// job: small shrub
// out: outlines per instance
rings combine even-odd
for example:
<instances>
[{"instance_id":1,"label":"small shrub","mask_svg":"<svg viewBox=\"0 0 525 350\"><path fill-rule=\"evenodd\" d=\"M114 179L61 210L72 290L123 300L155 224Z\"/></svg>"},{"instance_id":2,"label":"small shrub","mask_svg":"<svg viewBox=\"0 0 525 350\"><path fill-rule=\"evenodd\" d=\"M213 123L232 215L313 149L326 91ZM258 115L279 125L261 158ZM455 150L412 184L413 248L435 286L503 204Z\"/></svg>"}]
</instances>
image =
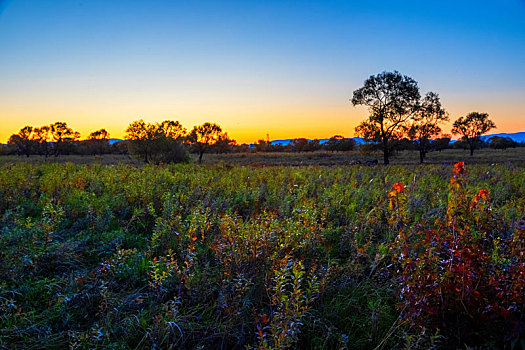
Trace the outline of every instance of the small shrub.
<instances>
[{"instance_id":1,"label":"small shrub","mask_svg":"<svg viewBox=\"0 0 525 350\"><path fill-rule=\"evenodd\" d=\"M463 163L455 164L451 178L447 214L429 225L422 222L411 228L402 228L394 245L396 264L394 269L400 284L399 303L404 321L417 329L435 334L437 329L445 337L448 347L491 345L498 348L523 338L525 302L525 260L523 249L525 234L525 222L521 221L512 237L499 236L497 220L493 217L488 190L482 189L471 199L466 189L467 173ZM399 190L403 187L396 183L390 193L392 217L398 220L404 215L403 200L405 193Z\"/></svg>"}]
</instances>

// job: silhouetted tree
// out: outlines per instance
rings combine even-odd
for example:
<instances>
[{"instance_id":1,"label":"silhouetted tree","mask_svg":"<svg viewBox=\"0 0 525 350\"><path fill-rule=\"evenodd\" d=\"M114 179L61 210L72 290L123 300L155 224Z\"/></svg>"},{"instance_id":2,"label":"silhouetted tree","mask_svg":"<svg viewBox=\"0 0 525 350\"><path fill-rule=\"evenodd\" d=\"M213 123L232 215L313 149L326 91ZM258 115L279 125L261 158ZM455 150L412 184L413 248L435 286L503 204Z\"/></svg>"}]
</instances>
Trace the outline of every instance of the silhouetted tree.
<instances>
[{"instance_id":1,"label":"silhouetted tree","mask_svg":"<svg viewBox=\"0 0 525 350\"><path fill-rule=\"evenodd\" d=\"M155 163L181 162L187 160L187 153L180 141L184 136L185 130L178 121L169 121L169 120L154 124L144 122L142 119L131 123L126 130L126 139L128 140L129 152L133 155L138 157L146 163L151 161Z\"/></svg>"},{"instance_id":2,"label":"silhouetted tree","mask_svg":"<svg viewBox=\"0 0 525 350\"><path fill-rule=\"evenodd\" d=\"M340 135L333 135L328 141L324 143L324 147L326 150L334 152L338 150L337 148L339 144L343 139L344 141L344 137Z\"/></svg>"},{"instance_id":3,"label":"silhouetted tree","mask_svg":"<svg viewBox=\"0 0 525 350\"><path fill-rule=\"evenodd\" d=\"M119 154L123 155L125 154L129 154L129 145L130 141L128 140L122 140L120 141L114 142L114 143L110 145L110 153L115 154Z\"/></svg>"},{"instance_id":4,"label":"silhouetted tree","mask_svg":"<svg viewBox=\"0 0 525 350\"><path fill-rule=\"evenodd\" d=\"M356 141L354 139L350 138L345 138L339 142L336 148L337 148L338 151L343 151L341 152L347 151L351 151L355 149L357 145Z\"/></svg>"},{"instance_id":5,"label":"silhouetted tree","mask_svg":"<svg viewBox=\"0 0 525 350\"><path fill-rule=\"evenodd\" d=\"M448 121L448 116L446 112L442 107L440 102L439 95L433 92L428 92L421 100L415 113L408 131L409 138L415 142L419 151L420 159L420 163L423 163L426 155L430 149L430 139L441 133L440 123Z\"/></svg>"},{"instance_id":6,"label":"silhouetted tree","mask_svg":"<svg viewBox=\"0 0 525 350\"><path fill-rule=\"evenodd\" d=\"M307 150L307 146L309 142L306 138L297 138L290 141L290 145L293 151L299 152L301 151L305 151Z\"/></svg>"},{"instance_id":7,"label":"silhouetted tree","mask_svg":"<svg viewBox=\"0 0 525 350\"><path fill-rule=\"evenodd\" d=\"M186 129L178 121L166 120L162 122L157 124L156 125L156 133L167 138L169 138L180 141L186 134Z\"/></svg>"},{"instance_id":8,"label":"silhouetted tree","mask_svg":"<svg viewBox=\"0 0 525 350\"><path fill-rule=\"evenodd\" d=\"M271 151L272 147L272 146L271 142L263 139L259 139L254 145L255 151L258 152L267 152Z\"/></svg>"},{"instance_id":9,"label":"silhouetted tree","mask_svg":"<svg viewBox=\"0 0 525 350\"><path fill-rule=\"evenodd\" d=\"M18 155L25 155L28 157L31 155L35 147L34 130L32 126L25 126L16 134L11 135L7 143L14 146Z\"/></svg>"},{"instance_id":10,"label":"silhouetted tree","mask_svg":"<svg viewBox=\"0 0 525 350\"><path fill-rule=\"evenodd\" d=\"M189 133L187 137L187 141L191 144L194 150L198 153L199 157L198 159L200 164L202 161L203 153L207 152L211 145L217 142L220 138L222 133L222 129L219 125L212 123L207 122L199 126L194 126L190 133Z\"/></svg>"},{"instance_id":11,"label":"silhouetted tree","mask_svg":"<svg viewBox=\"0 0 525 350\"><path fill-rule=\"evenodd\" d=\"M309 140L305 138L298 138L290 141L289 146L289 147L292 151L299 152L312 152L320 149L321 147L320 143L318 139L310 140Z\"/></svg>"},{"instance_id":12,"label":"silhouetted tree","mask_svg":"<svg viewBox=\"0 0 525 350\"><path fill-rule=\"evenodd\" d=\"M490 120L487 113L472 112L463 117L461 117L453 123L452 133L462 135L462 140L468 143L470 150L470 155L472 156L476 147L481 141L480 137L491 129L496 128L496 126L493 121Z\"/></svg>"},{"instance_id":13,"label":"silhouetted tree","mask_svg":"<svg viewBox=\"0 0 525 350\"><path fill-rule=\"evenodd\" d=\"M450 135L440 135L442 136L438 138L432 141L431 140L430 146L433 151L440 151L449 147L449 146L451 139Z\"/></svg>"},{"instance_id":14,"label":"silhouetted tree","mask_svg":"<svg viewBox=\"0 0 525 350\"><path fill-rule=\"evenodd\" d=\"M323 146L326 150L334 152L337 151L350 151L356 148L356 141L350 138L344 138L343 136L339 135L333 135L328 141L323 144Z\"/></svg>"},{"instance_id":15,"label":"silhouetted tree","mask_svg":"<svg viewBox=\"0 0 525 350\"><path fill-rule=\"evenodd\" d=\"M397 138L408 129L408 122L412 117L417 108L420 95L416 80L396 72L385 72L381 73L376 76L371 76L364 82L364 86L353 92L353 97L351 100L353 105L364 105L368 107L370 114L368 118L355 128L356 135L361 137L368 142L373 141L381 144L384 157L384 164L389 164L389 157L392 151L391 141Z\"/></svg>"},{"instance_id":16,"label":"silhouetted tree","mask_svg":"<svg viewBox=\"0 0 525 350\"><path fill-rule=\"evenodd\" d=\"M100 154L106 153L109 149L109 133L105 129L101 129L91 133L88 137L87 144L90 151L94 154Z\"/></svg>"},{"instance_id":17,"label":"silhouetted tree","mask_svg":"<svg viewBox=\"0 0 525 350\"><path fill-rule=\"evenodd\" d=\"M233 151L233 148L236 144L236 140L232 139L229 137L227 132L226 132L219 135L219 139L212 145L213 152L218 153L228 153Z\"/></svg>"},{"instance_id":18,"label":"silhouetted tree","mask_svg":"<svg viewBox=\"0 0 525 350\"><path fill-rule=\"evenodd\" d=\"M61 154L69 153L72 143L80 138L80 134L67 126L67 123L63 122L56 122L50 126L50 135L53 143L53 147L54 155L57 156Z\"/></svg>"},{"instance_id":19,"label":"silhouetted tree","mask_svg":"<svg viewBox=\"0 0 525 350\"><path fill-rule=\"evenodd\" d=\"M312 139L314 140L309 140L306 146L302 151L313 152L320 149L321 148L320 141L317 139Z\"/></svg>"},{"instance_id":20,"label":"silhouetted tree","mask_svg":"<svg viewBox=\"0 0 525 350\"><path fill-rule=\"evenodd\" d=\"M51 127L49 126L41 126L43 127L35 128L34 131L34 135L35 140L37 143L37 150L38 154L43 155L47 158L50 154L51 152L51 148L49 142L51 138Z\"/></svg>"},{"instance_id":21,"label":"silhouetted tree","mask_svg":"<svg viewBox=\"0 0 525 350\"><path fill-rule=\"evenodd\" d=\"M246 153L253 152L253 150L250 146L249 144L243 143L244 144L236 145L234 147L234 152L239 153Z\"/></svg>"},{"instance_id":22,"label":"silhouetted tree","mask_svg":"<svg viewBox=\"0 0 525 350\"><path fill-rule=\"evenodd\" d=\"M152 141L155 136L155 132L156 128L154 124L146 123L141 119L133 122L127 127L126 131L127 135L124 137L128 140L129 152L133 155L142 158L145 163L149 163L152 150Z\"/></svg>"},{"instance_id":23,"label":"silhouetted tree","mask_svg":"<svg viewBox=\"0 0 525 350\"><path fill-rule=\"evenodd\" d=\"M414 141L406 137L402 137L404 138L397 138L393 140L392 139L391 145L392 143L392 149L401 151L406 150L411 150L409 151L416 150L417 146L414 142Z\"/></svg>"},{"instance_id":24,"label":"silhouetted tree","mask_svg":"<svg viewBox=\"0 0 525 350\"><path fill-rule=\"evenodd\" d=\"M460 139L450 144L451 148L453 149L457 149L468 150L470 146L469 146L468 142L465 141Z\"/></svg>"},{"instance_id":25,"label":"silhouetted tree","mask_svg":"<svg viewBox=\"0 0 525 350\"><path fill-rule=\"evenodd\" d=\"M489 147L493 149L499 149L504 150L508 148L513 148L517 147L518 143L513 140L509 137L492 136L488 141Z\"/></svg>"}]
</instances>

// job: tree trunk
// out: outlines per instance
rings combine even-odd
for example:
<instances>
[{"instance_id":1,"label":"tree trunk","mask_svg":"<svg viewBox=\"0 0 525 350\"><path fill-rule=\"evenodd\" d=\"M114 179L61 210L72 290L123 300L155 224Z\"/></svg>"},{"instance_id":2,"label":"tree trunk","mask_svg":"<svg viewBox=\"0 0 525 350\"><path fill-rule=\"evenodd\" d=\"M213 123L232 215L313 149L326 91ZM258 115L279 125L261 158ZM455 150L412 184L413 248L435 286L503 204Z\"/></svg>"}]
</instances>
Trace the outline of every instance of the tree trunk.
<instances>
[{"instance_id":1,"label":"tree trunk","mask_svg":"<svg viewBox=\"0 0 525 350\"><path fill-rule=\"evenodd\" d=\"M199 164L201 164L203 155L204 153L205 152L201 151L199 153L199 159L198 157Z\"/></svg>"},{"instance_id":2,"label":"tree trunk","mask_svg":"<svg viewBox=\"0 0 525 350\"><path fill-rule=\"evenodd\" d=\"M470 147L470 156L473 156L474 150L474 144L471 144Z\"/></svg>"},{"instance_id":3,"label":"tree trunk","mask_svg":"<svg viewBox=\"0 0 525 350\"><path fill-rule=\"evenodd\" d=\"M388 165L389 163L389 159L388 144L388 140L385 139L383 142L383 151L384 161L384 165Z\"/></svg>"},{"instance_id":4,"label":"tree trunk","mask_svg":"<svg viewBox=\"0 0 525 350\"><path fill-rule=\"evenodd\" d=\"M420 150L420 164L423 164L424 162L425 155L425 151L421 149Z\"/></svg>"}]
</instances>

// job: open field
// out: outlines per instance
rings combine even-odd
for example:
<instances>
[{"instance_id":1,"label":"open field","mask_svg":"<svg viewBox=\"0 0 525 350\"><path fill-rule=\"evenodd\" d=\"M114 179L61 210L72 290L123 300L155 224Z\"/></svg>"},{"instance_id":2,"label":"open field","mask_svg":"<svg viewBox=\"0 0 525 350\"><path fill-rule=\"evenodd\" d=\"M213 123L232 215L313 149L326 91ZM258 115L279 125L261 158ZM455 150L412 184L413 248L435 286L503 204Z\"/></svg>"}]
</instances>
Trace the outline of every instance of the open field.
<instances>
[{"instance_id":1,"label":"open field","mask_svg":"<svg viewBox=\"0 0 525 350\"><path fill-rule=\"evenodd\" d=\"M222 164L209 166L185 165L161 166L45 164L0 165L0 346L12 348L180 348L352 348L359 349L475 345L498 347L523 341L523 292L525 260L519 253L525 227L520 221L525 212L525 169L516 164L467 166L468 175L458 166L450 183L452 165L313 167L244 167ZM440 266L439 259L451 262Z\"/></svg>"},{"instance_id":2,"label":"open field","mask_svg":"<svg viewBox=\"0 0 525 350\"><path fill-rule=\"evenodd\" d=\"M352 165L358 161L363 164L377 160L381 165L383 157L381 152L363 153L358 151L346 152L335 152L322 151L318 152L286 153L273 153L205 154L204 162L208 164L213 164L222 162L240 165L271 166L286 166L290 165L295 166L307 166L316 165L329 166ZM504 164L511 163L516 164L525 165L525 148L517 148L513 149L503 150L484 149L476 151L471 158L468 151L448 149L440 152L429 152L425 164L453 164L459 161L464 161L470 164L493 164L491 163ZM415 165L419 164L419 154L415 151L402 151L396 153L390 160L392 165Z\"/></svg>"},{"instance_id":3,"label":"open field","mask_svg":"<svg viewBox=\"0 0 525 350\"><path fill-rule=\"evenodd\" d=\"M0 346L0 350L68 349L73 350L391 350L525 350L525 25L525 1L131 1L0 1Z\"/></svg>"},{"instance_id":4,"label":"open field","mask_svg":"<svg viewBox=\"0 0 525 350\"><path fill-rule=\"evenodd\" d=\"M377 160L380 165L382 161L382 154L378 152L374 153L363 153L358 151L346 152L338 152L319 151L315 152L302 152L244 153L204 154L203 164L209 164L228 163L233 165L260 166L310 166L314 165L331 166L353 165L357 162L364 164ZM464 161L470 164L506 164L525 165L525 147L504 150L482 149L476 151L472 157L467 150L457 150L449 149L438 152L431 152L427 154L426 164L453 164L459 161ZM122 163L136 165L142 164L128 155L107 154L99 156L64 155L57 157L45 157L33 155L29 157L21 156L0 156L0 164L23 163L34 163L38 164L49 163L64 163L71 162L77 164L89 164L96 163L108 165ZM391 159L391 165L419 165L419 156L417 151L402 151L396 153ZM192 155L193 162L197 162L197 155Z\"/></svg>"},{"instance_id":5,"label":"open field","mask_svg":"<svg viewBox=\"0 0 525 350\"><path fill-rule=\"evenodd\" d=\"M140 163L128 155L106 154L104 155L90 156L78 155L62 155L57 157L53 156L47 157L36 155L32 155L28 157L24 156L5 155L0 157L0 164L3 165L24 163L39 164L51 164L55 163L62 164L66 163L81 164L97 164L108 165L125 164L140 165Z\"/></svg>"}]
</instances>

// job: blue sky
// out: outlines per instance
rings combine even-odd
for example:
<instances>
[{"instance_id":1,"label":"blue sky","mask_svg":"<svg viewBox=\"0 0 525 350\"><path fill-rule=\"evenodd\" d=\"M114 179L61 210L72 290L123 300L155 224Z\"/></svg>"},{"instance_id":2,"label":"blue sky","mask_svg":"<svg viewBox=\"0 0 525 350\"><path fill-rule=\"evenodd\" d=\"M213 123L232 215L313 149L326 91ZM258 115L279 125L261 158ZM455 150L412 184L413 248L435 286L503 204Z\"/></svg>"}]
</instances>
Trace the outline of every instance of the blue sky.
<instances>
[{"instance_id":1,"label":"blue sky","mask_svg":"<svg viewBox=\"0 0 525 350\"><path fill-rule=\"evenodd\" d=\"M127 124L139 118L154 121L178 119L187 127L206 121L218 122L235 138L248 143L269 134L271 138L328 137L336 133L353 137L353 129L366 115L366 110L352 107L349 98L368 76L387 70L397 70L416 79L422 91L438 92L452 120L473 110L488 112L496 123L500 132L525 130L525 24L525 1L227 1L46 1L0 0L0 99L1 142L26 124L39 125L64 120L84 134L105 126L113 136L120 137Z\"/></svg>"}]
</instances>

